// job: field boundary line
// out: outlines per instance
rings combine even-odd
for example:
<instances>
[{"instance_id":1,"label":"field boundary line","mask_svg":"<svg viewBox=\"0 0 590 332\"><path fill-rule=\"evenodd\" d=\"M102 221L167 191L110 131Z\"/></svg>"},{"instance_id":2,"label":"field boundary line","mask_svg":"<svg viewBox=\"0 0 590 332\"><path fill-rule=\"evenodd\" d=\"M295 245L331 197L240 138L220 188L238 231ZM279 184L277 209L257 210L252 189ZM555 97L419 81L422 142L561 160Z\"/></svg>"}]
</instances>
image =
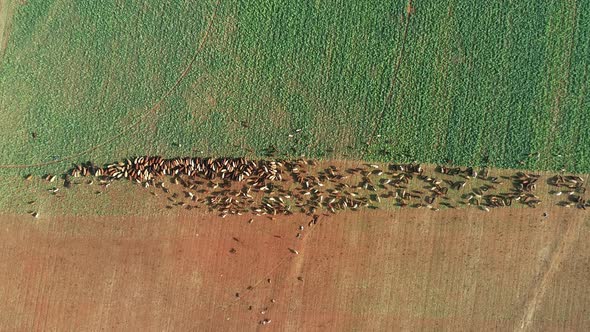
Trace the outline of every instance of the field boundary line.
<instances>
[{"instance_id":1,"label":"field boundary line","mask_svg":"<svg viewBox=\"0 0 590 332\"><path fill-rule=\"evenodd\" d=\"M80 152L61 158L47 162L31 164L6 164L0 165L0 169L18 169L39 167L58 164L86 154L113 142L126 134L133 129L137 129L138 126L147 116L152 114L161 107L165 100L173 94L192 68L198 56L203 50L205 43L208 38L219 8L221 0L217 0L207 26L199 44L187 66L184 69L176 81L160 98L146 113L142 115L132 124L124 129L119 133L109 139Z\"/></svg>"},{"instance_id":2,"label":"field boundary line","mask_svg":"<svg viewBox=\"0 0 590 332\"><path fill-rule=\"evenodd\" d=\"M396 83L398 80L398 75L405 49L407 38L410 20L412 14L414 9L412 5L412 0L408 0L406 8L406 20L403 34L402 39L401 49L396 63L393 70L392 75L390 82L390 87L387 95L384 102L381 112L377 118L377 122L369 135L368 139L366 143L366 148L362 150L361 156L361 160L363 160L372 142L377 129L381 126L385 112L391 101Z\"/></svg>"}]
</instances>

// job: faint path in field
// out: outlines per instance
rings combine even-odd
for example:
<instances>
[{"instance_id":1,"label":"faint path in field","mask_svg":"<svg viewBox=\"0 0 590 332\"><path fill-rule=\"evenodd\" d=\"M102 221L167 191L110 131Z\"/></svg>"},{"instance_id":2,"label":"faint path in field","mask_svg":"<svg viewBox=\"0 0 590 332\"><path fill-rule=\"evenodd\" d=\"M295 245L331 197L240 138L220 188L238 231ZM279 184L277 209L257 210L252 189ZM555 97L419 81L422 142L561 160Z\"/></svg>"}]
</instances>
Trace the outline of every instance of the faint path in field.
<instances>
[{"instance_id":1,"label":"faint path in field","mask_svg":"<svg viewBox=\"0 0 590 332\"><path fill-rule=\"evenodd\" d=\"M366 144L366 146L361 155L361 160L364 158L371 144L375 134L380 126L383 120L384 115L387 108L391 102L393 95L394 89L398 80L398 74L404 55L405 47L409 28L410 18L413 13L414 9L412 5L412 0L408 0L406 11L406 17L404 31L401 44L401 49L397 59L397 61L393 70L391 79L390 84L390 88L384 102L381 112L377 118L377 122L374 126L369 135Z\"/></svg>"},{"instance_id":2,"label":"faint path in field","mask_svg":"<svg viewBox=\"0 0 590 332\"><path fill-rule=\"evenodd\" d=\"M538 309L539 304L543 301L546 291L550 284L554 279L564 259L569 256L572 248L572 244L577 240L581 225L583 224L584 219L573 219L566 225L566 229L561 231L558 236L557 243L549 254L549 262L548 266L542 273L540 281L538 281L524 306L524 313L519 325L514 331L524 331L531 330L535 315ZM566 89L570 73L567 71L564 78L559 83L558 91L551 111L552 117L552 129L555 128L562 108L561 101L562 92ZM572 29L574 32L568 42L567 61L566 68L570 68L576 29ZM573 26L576 24L577 8L574 2L574 9L572 13ZM549 135L555 135L555 129ZM587 189L588 184L586 180L585 188Z\"/></svg>"},{"instance_id":3,"label":"faint path in field","mask_svg":"<svg viewBox=\"0 0 590 332\"><path fill-rule=\"evenodd\" d=\"M294 271L301 271L302 268L305 244L312 234L316 227L318 227L323 217L319 217L317 223L308 227L308 231L302 235L300 245L296 248L292 248L298 251L297 255L289 251L289 248L285 247L285 255L277 264L270 268L268 272L264 273L262 277L248 287L243 287L240 292L241 294L247 294L245 295L240 297L228 304L222 306L222 310L226 310L237 304L241 303L248 298L248 296L246 290L254 290L265 281L275 274L283 265L295 259L295 265L292 267ZM214 318L211 316L210 320Z\"/></svg>"},{"instance_id":4,"label":"faint path in field","mask_svg":"<svg viewBox=\"0 0 590 332\"><path fill-rule=\"evenodd\" d=\"M559 81L555 83L556 87L552 89L549 87L550 97L551 99L547 101L550 107L551 121L547 135L549 144L545 144L543 154L548 155L550 154L556 140L559 135L559 131L558 127L560 118L563 112L563 108L567 107L563 99L567 94L570 84L571 64L574 50L576 34L578 31L577 16L578 18L578 9L576 0L568 4L572 7L571 28L572 32L567 41L567 50L565 53L565 62L559 65L559 71L563 72L563 76ZM560 151L559 154L569 154L569 151ZM551 77L550 72L545 75ZM574 165L567 165L567 167L571 167Z\"/></svg>"},{"instance_id":5,"label":"faint path in field","mask_svg":"<svg viewBox=\"0 0 590 332\"><path fill-rule=\"evenodd\" d=\"M133 129L137 129L139 124L150 115L153 115L161 106L167 98L173 94L192 68L198 56L201 52L209 35L217 14L218 9L220 5L221 0L217 0L210 18L209 22L201 40L191 59L176 81L161 97L147 112L137 118L136 122L125 128L120 132L109 139L80 152L55 160L48 162L32 164L10 164L0 165L0 169L30 168L58 164L86 154L98 149L119 139ZM0 4L3 1L9 1L7 0L0 0Z\"/></svg>"},{"instance_id":6,"label":"faint path in field","mask_svg":"<svg viewBox=\"0 0 590 332\"><path fill-rule=\"evenodd\" d=\"M12 0L0 0L0 59L1 59L5 49L7 45L7 42L9 38L10 30L12 20L12 16L14 12L14 4Z\"/></svg>"},{"instance_id":7,"label":"faint path in field","mask_svg":"<svg viewBox=\"0 0 590 332\"><path fill-rule=\"evenodd\" d=\"M539 279L529 295L524 307L524 312L519 324L514 331L526 331L531 330L535 315L540 305L544 298L547 289L551 283L555 278L556 273L559 271L564 259L570 256L573 245L578 239L579 232L584 220L583 218L575 218L570 221L562 228L557 236L556 243L548 254L549 258L546 268L542 271Z\"/></svg>"}]
</instances>

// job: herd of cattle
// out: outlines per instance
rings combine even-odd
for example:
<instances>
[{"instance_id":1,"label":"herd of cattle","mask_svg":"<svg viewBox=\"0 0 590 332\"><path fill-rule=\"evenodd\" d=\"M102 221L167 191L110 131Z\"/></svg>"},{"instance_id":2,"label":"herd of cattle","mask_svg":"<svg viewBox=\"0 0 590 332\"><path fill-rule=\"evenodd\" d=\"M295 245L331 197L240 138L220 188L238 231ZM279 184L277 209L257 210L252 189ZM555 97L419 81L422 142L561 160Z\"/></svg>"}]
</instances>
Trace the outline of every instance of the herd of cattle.
<instances>
[{"instance_id":1,"label":"herd of cattle","mask_svg":"<svg viewBox=\"0 0 590 332\"><path fill-rule=\"evenodd\" d=\"M89 163L74 166L64 178L65 188L77 183L74 177L93 176L105 187L119 179L128 179L149 187L160 189L169 195L167 208L180 207L190 209L205 205L211 210L219 212L222 217L233 214L252 213L258 215L274 215L301 212L312 215L324 211L335 213L340 210L367 208L376 208L384 199L392 199L395 204L401 207L427 208L435 211L441 208L455 208L459 205L476 206L485 212L493 208L510 206L516 202L534 208L542 202L536 191L540 175L521 172L508 176L491 176L487 168L480 169L438 166L433 176L426 175L421 164L392 164L384 168L378 165L365 165L340 170L334 166L322 166L311 160L249 160L245 158L195 158L191 157L166 159L158 156L144 156L110 164L102 167ZM590 206L590 201L584 200L585 180L579 176L558 174L548 180L547 184L556 188L551 193L565 198L559 205L584 209ZM166 181L181 186L176 192ZM56 176L48 175L46 180L54 181Z\"/></svg>"}]
</instances>

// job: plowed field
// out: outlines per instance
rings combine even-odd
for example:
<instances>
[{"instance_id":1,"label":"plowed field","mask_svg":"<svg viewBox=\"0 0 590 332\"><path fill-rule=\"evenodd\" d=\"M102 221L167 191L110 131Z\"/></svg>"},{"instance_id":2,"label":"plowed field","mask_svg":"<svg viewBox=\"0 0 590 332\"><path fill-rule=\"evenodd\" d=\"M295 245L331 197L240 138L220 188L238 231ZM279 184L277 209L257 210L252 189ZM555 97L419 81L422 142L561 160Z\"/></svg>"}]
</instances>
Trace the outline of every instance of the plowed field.
<instances>
[{"instance_id":1,"label":"plowed field","mask_svg":"<svg viewBox=\"0 0 590 332\"><path fill-rule=\"evenodd\" d=\"M258 216L250 225L250 216L220 218L216 216L190 214L165 217L115 217L89 218L55 217L34 221L28 216L1 216L0 249L0 324L4 330L252 330L269 328L284 330L478 330L491 328L505 330L590 330L590 291L588 287L590 267L589 220L585 213L560 207L544 209L499 209L489 213L468 209L437 211L419 210L375 211L321 216L318 223L308 228L309 216L298 215L272 220ZM264 319L271 320L266 326L259 323Z\"/></svg>"}]
</instances>

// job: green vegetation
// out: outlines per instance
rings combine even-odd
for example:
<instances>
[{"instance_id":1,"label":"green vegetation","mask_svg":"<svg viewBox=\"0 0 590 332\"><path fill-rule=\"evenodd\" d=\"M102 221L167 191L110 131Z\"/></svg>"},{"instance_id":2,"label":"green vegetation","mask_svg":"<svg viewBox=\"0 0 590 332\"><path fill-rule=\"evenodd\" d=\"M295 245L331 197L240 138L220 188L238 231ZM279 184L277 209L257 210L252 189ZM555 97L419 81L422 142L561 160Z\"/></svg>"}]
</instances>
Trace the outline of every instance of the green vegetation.
<instances>
[{"instance_id":1,"label":"green vegetation","mask_svg":"<svg viewBox=\"0 0 590 332\"><path fill-rule=\"evenodd\" d=\"M189 74L155 114L120 138L70 162L93 160L100 163L138 154L262 156L273 145L281 156L292 156L389 161L451 162L463 165L487 164L502 167L590 171L590 101L588 96L590 61L590 1L509 2L453 1L418 1L410 19L403 54L401 50L406 22L406 1L220 1L211 31ZM190 61L206 29L217 1L122 1L100 2L35 0L16 7L6 48L0 59L0 164L40 163L74 154L116 136L152 107L173 84ZM12 176L27 173L63 172L71 162L28 170L0 170L1 174ZM390 103L386 103L395 66L401 56ZM371 146L365 144L374 131Z\"/></svg>"}]
</instances>

